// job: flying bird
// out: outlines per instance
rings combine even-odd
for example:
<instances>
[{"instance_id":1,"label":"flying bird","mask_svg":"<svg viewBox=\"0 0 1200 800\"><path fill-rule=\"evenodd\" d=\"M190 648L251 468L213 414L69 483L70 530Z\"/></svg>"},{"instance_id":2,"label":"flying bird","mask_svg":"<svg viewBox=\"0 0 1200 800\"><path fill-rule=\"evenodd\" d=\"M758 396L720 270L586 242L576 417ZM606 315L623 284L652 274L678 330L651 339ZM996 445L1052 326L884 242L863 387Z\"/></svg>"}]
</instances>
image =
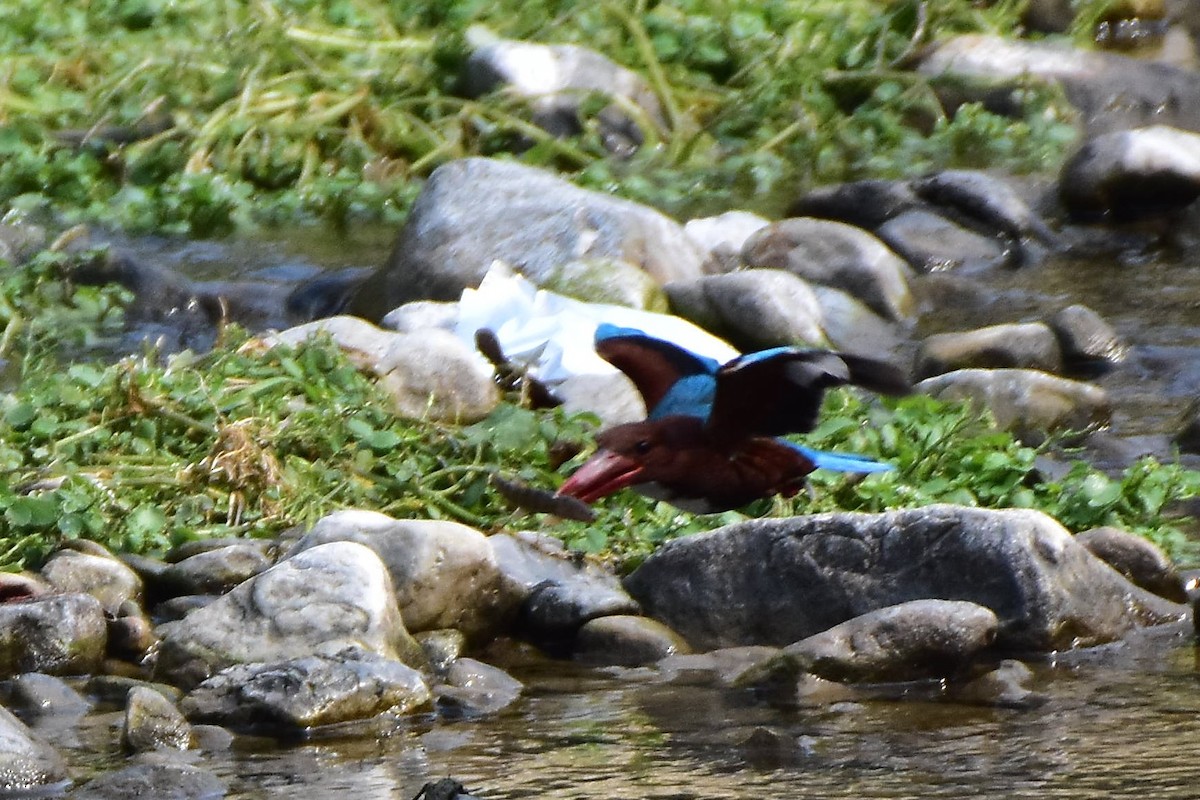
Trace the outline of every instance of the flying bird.
<instances>
[{"instance_id":1,"label":"flying bird","mask_svg":"<svg viewBox=\"0 0 1200 800\"><path fill-rule=\"evenodd\" d=\"M693 512L706 513L732 509L774 494L793 496L805 485L805 477L817 468L863 473L890 470L892 466L859 456L814 450L778 437L785 434L810 432L817 424L825 389L852 384L884 395L906 395L912 387L898 368L876 359L824 350L783 347L742 355L724 364L634 329L601 324L595 333L596 352L628 376L642 396L649 413L644 421L619 425L597 435L598 451L561 486L558 493L590 503L627 487Z\"/></svg>"}]
</instances>

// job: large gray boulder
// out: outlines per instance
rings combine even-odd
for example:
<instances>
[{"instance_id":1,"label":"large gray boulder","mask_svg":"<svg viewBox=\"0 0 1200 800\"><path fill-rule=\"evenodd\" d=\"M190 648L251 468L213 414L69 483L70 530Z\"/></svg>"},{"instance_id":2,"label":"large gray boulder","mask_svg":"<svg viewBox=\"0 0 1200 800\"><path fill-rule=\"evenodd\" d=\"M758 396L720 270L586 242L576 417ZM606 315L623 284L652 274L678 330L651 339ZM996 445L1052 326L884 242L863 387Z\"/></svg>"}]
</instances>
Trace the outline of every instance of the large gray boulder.
<instances>
[{"instance_id":1,"label":"large gray boulder","mask_svg":"<svg viewBox=\"0 0 1200 800\"><path fill-rule=\"evenodd\" d=\"M783 269L751 269L668 284L666 288L673 312L724 338L743 351L753 351L777 346L825 343L821 306L812 288L802 279Z\"/></svg>"},{"instance_id":2,"label":"large gray boulder","mask_svg":"<svg viewBox=\"0 0 1200 800\"><path fill-rule=\"evenodd\" d=\"M424 665L423 652L404 627L389 574L377 555L368 548L354 542L333 542L301 552L247 581L209 605L194 610L181 620L162 624L157 630L163 640L155 670L157 677L188 688L233 664L275 662L308 655L335 654L350 646L412 665Z\"/></svg>"},{"instance_id":3,"label":"large gray boulder","mask_svg":"<svg viewBox=\"0 0 1200 800\"><path fill-rule=\"evenodd\" d=\"M488 537L473 528L449 521L395 519L375 511L347 510L330 514L320 520L294 546L291 553L298 554L331 542L358 542L377 554L388 570L405 627L414 632L451 628L459 630L469 638L485 640L498 634L512 621L521 598L503 579Z\"/></svg>"},{"instance_id":4,"label":"large gray boulder","mask_svg":"<svg viewBox=\"0 0 1200 800\"><path fill-rule=\"evenodd\" d=\"M464 288L477 286L494 260L504 261L538 285L551 270L579 258L621 260L642 268L661 283L700 276L703 255L684 232L682 226L652 208L577 187L549 172L514 163L482 158L469 158L447 163L434 171L414 205L387 263L364 282L350 302L349 312L375 321L402 303L418 300L457 300Z\"/></svg>"},{"instance_id":5,"label":"large gray boulder","mask_svg":"<svg viewBox=\"0 0 1200 800\"><path fill-rule=\"evenodd\" d=\"M837 513L782 519L755 520L668 542L626 579L626 587L649 614L673 628L699 649L754 644L787 645L870 611L921 598L969 601L993 610L999 620L996 643L1001 649L1047 651L1115 640L1136 626L1175 619L1184 608L1141 590L1090 554L1057 521L1032 509L996 511L936 504L926 508L873 514Z\"/></svg>"},{"instance_id":6,"label":"large gray boulder","mask_svg":"<svg viewBox=\"0 0 1200 800\"><path fill-rule=\"evenodd\" d=\"M1200 198L1200 134L1160 125L1150 127L1109 133L1090 138L1063 166L1059 179L1059 193L1062 203L1073 216L1086 220L1105 217L1131 218L1176 212Z\"/></svg>"}]
</instances>

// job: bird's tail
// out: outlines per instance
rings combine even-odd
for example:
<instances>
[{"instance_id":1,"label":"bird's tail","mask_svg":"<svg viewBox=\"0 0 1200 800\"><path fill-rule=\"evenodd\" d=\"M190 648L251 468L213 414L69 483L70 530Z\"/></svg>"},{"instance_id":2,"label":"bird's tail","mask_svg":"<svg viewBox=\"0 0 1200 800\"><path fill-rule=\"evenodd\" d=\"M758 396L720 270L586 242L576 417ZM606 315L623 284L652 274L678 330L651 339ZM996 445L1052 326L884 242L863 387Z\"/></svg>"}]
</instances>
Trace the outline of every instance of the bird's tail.
<instances>
[{"instance_id":1,"label":"bird's tail","mask_svg":"<svg viewBox=\"0 0 1200 800\"><path fill-rule=\"evenodd\" d=\"M892 465L870 459L860 455L816 450L791 442L787 443L814 463L816 468L821 468L844 472L869 473L889 471L896 468Z\"/></svg>"}]
</instances>

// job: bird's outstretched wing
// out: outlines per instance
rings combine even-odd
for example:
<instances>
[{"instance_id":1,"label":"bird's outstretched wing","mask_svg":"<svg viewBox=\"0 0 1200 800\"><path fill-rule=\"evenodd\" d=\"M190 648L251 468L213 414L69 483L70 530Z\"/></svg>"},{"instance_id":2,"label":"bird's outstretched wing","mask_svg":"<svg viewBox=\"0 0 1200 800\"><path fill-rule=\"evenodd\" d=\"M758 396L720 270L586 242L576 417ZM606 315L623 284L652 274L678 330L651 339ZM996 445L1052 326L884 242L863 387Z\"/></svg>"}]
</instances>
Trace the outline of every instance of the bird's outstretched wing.
<instances>
[{"instance_id":1,"label":"bird's outstretched wing","mask_svg":"<svg viewBox=\"0 0 1200 800\"><path fill-rule=\"evenodd\" d=\"M595 352L630 378L644 400L649 416L656 417L668 413L689 413L695 416L707 416L715 384L712 379L721 365L714 360L691 352L670 342L655 338L639 330L602 323L595 332ZM667 400L667 409L658 409Z\"/></svg>"},{"instance_id":2,"label":"bird's outstretched wing","mask_svg":"<svg viewBox=\"0 0 1200 800\"><path fill-rule=\"evenodd\" d=\"M731 361L719 369L715 377L715 389L707 426L710 435L717 441L730 442L753 436L773 436L811 431L816 425L826 389L844 385L856 385L881 394L898 395L910 393L912 387L901 371L893 365L871 358L820 350L781 347L745 355Z\"/></svg>"}]
</instances>

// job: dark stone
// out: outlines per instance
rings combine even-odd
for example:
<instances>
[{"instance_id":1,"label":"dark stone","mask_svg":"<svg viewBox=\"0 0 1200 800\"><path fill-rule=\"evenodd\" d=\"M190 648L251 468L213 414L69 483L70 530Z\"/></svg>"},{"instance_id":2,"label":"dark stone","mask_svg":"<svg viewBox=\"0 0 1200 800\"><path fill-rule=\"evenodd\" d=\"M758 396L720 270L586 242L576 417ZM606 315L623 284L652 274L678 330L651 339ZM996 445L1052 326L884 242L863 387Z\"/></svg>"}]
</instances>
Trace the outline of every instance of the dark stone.
<instances>
[{"instance_id":1,"label":"dark stone","mask_svg":"<svg viewBox=\"0 0 1200 800\"><path fill-rule=\"evenodd\" d=\"M1069 371L1092 375L1098 374L1125 360L1128 350L1114 329L1095 311L1083 304L1073 304L1055 313L1047 322L1058 340L1065 367Z\"/></svg>"},{"instance_id":2,"label":"dark stone","mask_svg":"<svg viewBox=\"0 0 1200 800\"><path fill-rule=\"evenodd\" d=\"M179 800L214 800L226 796L226 787L222 781L209 772L189 765L172 763L140 763L98 776L71 794L72 800Z\"/></svg>"},{"instance_id":3,"label":"dark stone","mask_svg":"<svg viewBox=\"0 0 1200 800\"><path fill-rule=\"evenodd\" d=\"M1188 597L1183 581L1177 569L1164 552L1148 540L1120 529L1111 527L1099 527L1076 534L1076 539L1094 555L1115 569L1139 587L1177 603L1187 603Z\"/></svg>"}]
</instances>

